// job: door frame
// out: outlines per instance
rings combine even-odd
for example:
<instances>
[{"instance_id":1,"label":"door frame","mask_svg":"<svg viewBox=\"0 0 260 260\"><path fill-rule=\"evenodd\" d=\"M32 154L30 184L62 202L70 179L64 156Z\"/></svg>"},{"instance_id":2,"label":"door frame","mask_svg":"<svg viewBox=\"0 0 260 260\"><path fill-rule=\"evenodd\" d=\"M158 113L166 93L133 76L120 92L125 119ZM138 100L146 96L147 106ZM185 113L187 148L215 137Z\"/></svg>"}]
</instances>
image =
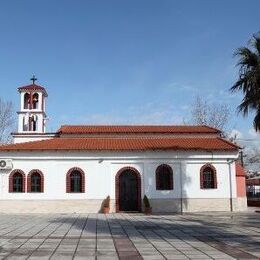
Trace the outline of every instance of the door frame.
<instances>
[{"instance_id":1,"label":"door frame","mask_svg":"<svg viewBox=\"0 0 260 260\"><path fill-rule=\"evenodd\" d=\"M120 196L120 178L121 174L127 170L129 170L134 174L136 175L137 181L137 208L140 213L141 211L141 176L138 170L133 167L127 166L122 168L117 172L117 173L115 177L115 189L116 207L116 212L120 212L119 204Z\"/></svg>"}]
</instances>

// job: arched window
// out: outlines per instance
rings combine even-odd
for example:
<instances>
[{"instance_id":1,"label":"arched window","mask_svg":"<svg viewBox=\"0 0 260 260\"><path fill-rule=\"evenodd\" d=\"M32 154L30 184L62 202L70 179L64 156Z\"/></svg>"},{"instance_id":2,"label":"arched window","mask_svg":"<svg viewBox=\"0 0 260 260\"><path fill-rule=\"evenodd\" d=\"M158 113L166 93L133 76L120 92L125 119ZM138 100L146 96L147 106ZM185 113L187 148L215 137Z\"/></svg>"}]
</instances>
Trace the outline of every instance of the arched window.
<instances>
[{"instance_id":1,"label":"arched window","mask_svg":"<svg viewBox=\"0 0 260 260\"><path fill-rule=\"evenodd\" d=\"M156 170L156 189L159 190L172 190L173 188L173 173L172 169L169 165L163 164L159 166L158 166Z\"/></svg>"},{"instance_id":2,"label":"arched window","mask_svg":"<svg viewBox=\"0 0 260 260\"><path fill-rule=\"evenodd\" d=\"M20 193L21 192L25 192L25 175L23 171L19 170L15 170L11 172L9 178L9 192L16 192Z\"/></svg>"},{"instance_id":3,"label":"arched window","mask_svg":"<svg viewBox=\"0 0 260 260\"><path fill-rule=\"evenodd\" d=\"M203 166L202 165L200 172L200 183L201 189L212 189L217 188L217 183L216 170L211 164L207 164Z\"/></svg>"},{"instance_id":4,"label":"arched window","mask_svg":"<svg viewBox=\"0 0 260 260\"><path fill-rule=\"evenodd\" d=\"M26 122L26 118L24 115L23 120L23 131L28 131L28 124Z\"/></svg>"},{"instance_id":5,"label":"arched window","mask_svg":"<svg viewBox=\"0 0 260 260\"><path fill-rule=\"evenodd\" d=\"M39 107L38 108L39 102L39 97L38 93L34 93L32 99L32 108L34 109L38 109Z\"/></svg>"},{"instance_id":6,"label":"arched window","mask_svg":"<svg viewBox=\"0 0 260 260\"><path fill-rule=\"evenodd\" d=\"M24 109L29 109L30 105L30 94L29 93L25 93L24 98Z\"/></svg>"},{"instance_id":7,"label":"arched window","mask_svg":"<svg viewBox=\"0 0 260 260\"><path fill-rule=\"evenodd\" d=\"M27 181L27 191L30 192L44 192L44 177L41 171L39 170L33 170L28 174Z\"/></svg>"},{"instance_id":8,"label":"arched window","mask_svg":"<svg viewBox=\"0 0 260 260\"><path fill-rule=\"evenodd\" d=\"M29 119L29 121L30 129L28 130L33 131L37 131L37 123L38 117L36 115L32 115Z\"/></svg>"},{"instance_id":9,"label":"arched window","mask_svg":"<svg viewBox=\"0 0 260 260\"><path fill-rule=\"evenodd\" d=\"M67 193L84 193L85 191L85 175L83 171L79 168L75 167L75 168L70 169L67 174L66 181L66 189Z\"/></svg>"}]
</instances>

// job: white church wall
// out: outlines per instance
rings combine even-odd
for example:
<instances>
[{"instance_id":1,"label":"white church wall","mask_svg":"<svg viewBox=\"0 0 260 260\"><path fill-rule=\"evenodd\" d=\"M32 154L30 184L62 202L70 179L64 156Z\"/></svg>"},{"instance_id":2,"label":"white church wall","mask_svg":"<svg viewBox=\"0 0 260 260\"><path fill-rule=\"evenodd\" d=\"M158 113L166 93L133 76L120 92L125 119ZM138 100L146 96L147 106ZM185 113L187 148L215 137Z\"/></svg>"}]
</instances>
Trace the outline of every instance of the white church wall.
<instances>
[{"instance_id":1,"label":"white church wall","mask_svg":"<svg viewBox=\"0 0 260 260\"><path fill-rule=\"evenodd\" d=\"M216 159L212 161L212 158L205 159L190 159L193 153L190 153L188 160L178 159L172 159L174 153L170 152L159 153L157 152L146 152L145 156L141 153L126 153L122 155L117 153L109 152L100 153L96 152L90 153L60 153L34 152L29 155L19 153L13 154L13 169L21 169L27 174L33 169L38 169L42 171L44 175L44 193L37 194L33 193L8 193L8 173L1 173L2 181L1 198L4 199L72 199L101 199L109 195L114 199L115 189L115 176L119 169L128 166L136 168L140 173L142 181L142 195L146 194L149 198L180 198L182 193L183 198L229 198L229 172L228 165L224 159ZM85 193L74 194L66 193L66 174L69 169L75 167L79 167L85 172L86 184ZM174 189L169 191L160 191L156 190L155 175L156 168L163 163L169 164L173 168ZM218 184L217 189L212 189L204 190L200 189L200 167L209 162L213 164L217 171L217 180ZM236 190L235 169L232 164L232 179L233 197L236 197ZM182 182L182 191L181 188L181 180Z\"/></svg>"},{"instance_id":2,"label":"white church wall","mask_svg":"<svg viewBox=\"0 0 260 260\"><path fill-rule=\"evenodd\" d=\"M36 134L26 135L27 134L23 135L21 134L17 135L13 134L13 142L16 143L22 143L26 142L39 141L44 140L51 139L55 136L53 134L47 135L43 135L35 133Z\"/></svg>"},{"instance_id":3,"label":"white church wall","mask_svg":"<svg viewBox=\"0 0 260 260\"><path fill-rule=\"evenodd\" d=\"M190 162L184 163L183 176L183 197L186 198L229 198L230 196L229 168L227 162L220 162L208 161L215 167L217 174L217 189L200 189L200 168L206 163L196 162ZM232 184L233 197L236 197L236 186L235 173L234 168L231 172L232 178L231 180Z\"/></svg>"},{"instance_id":4,"label":"white church wall","mask_svg":"<svg viewBox=\"0 0 260 260\"><path fill-rule=\"evenodd\" d=\"M106 163L100 163L97 161L67 161L63 159L60 160L38 161L27 160L26 164L21 161L13 161L14 169L22 169L26 175L33 169L40 169L44 175L44 193L9 193L8 191L9 177L8 179L9 174L1 174L2 178L2 191L1 195L2 199L32 199L34 200L49 199L104 199L110 192L110 175L107 169ZM80 167L85 173L85 193L66 193L66 175L69 169L75 167Z\"/></svg>"},{"instance_id":5,"label":"white church wall","mask_svg":"<svg viewBox=\"0 0 260 260\"><path fill-rule=\"evenodd\" d=\"M150 198L166 199L169 198L179 198L181 193L180 184L180 162L167 159L163 160L155 161L145 163L145 176L144 191L146 195ZM173 172L173 190L156 190L156 171L157 167L162 164L167 164L172 168Z\"/></svg>"}]
</instances>

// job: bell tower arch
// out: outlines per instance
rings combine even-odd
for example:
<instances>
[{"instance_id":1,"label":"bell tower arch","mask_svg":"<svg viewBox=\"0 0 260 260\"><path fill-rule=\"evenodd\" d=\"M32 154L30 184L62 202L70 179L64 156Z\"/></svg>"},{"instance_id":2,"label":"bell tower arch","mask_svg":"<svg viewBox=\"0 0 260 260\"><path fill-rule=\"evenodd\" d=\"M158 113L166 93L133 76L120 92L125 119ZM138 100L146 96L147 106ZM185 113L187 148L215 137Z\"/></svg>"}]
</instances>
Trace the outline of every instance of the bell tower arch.
<instances>
[{"instance_id":1,"label":"bell tower arch","mask_svg":"<svg viewBox=\"0 0 260 260\"><path fill-rule=\"evenodd\" d=\"M20 110L17 112L18 116L18 132L13 134L15 144L17 142L31 141L42 139L46 139L49 134L46 134L46 123L47 119L46 110L46 100L48 96L45 88L35 83L37 79L34 76L31 78L32 84L24 86L18 88L18 92L20 93Z\"/></svg>"}]
</instances>

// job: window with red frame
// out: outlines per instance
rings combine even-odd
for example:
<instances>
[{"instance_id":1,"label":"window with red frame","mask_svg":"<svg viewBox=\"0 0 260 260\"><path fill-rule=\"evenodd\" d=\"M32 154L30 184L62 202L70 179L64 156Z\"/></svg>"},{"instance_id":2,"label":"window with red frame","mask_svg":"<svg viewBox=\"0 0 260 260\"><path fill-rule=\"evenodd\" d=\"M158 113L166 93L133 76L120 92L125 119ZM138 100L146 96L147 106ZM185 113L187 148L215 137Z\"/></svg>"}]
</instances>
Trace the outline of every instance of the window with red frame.
<instances>
[{"instance_id":1,"label":"window with red frame","mask_svg":"<svg viewBox=\"0 0 260 260\"><path fill-rule=\"evenodd\" d=\"M32 172L31 179L31 192L42 192L41 181L41 176L38 172L34 172L33 174Z\"/></svg>"},{"instance_id":2,"label":"window with red frame","mask_svg":"<svg viewBox=\"0 0 260 260\"><path fill-rule=\"evenodd\" d=\"M67 174L67 189L66 187L67 193L84 193L85 191L85 176L83 171L79 168L75 168L77 167L70 169L68 173Z\"/></svg>"},{"instance_id":3,"label":"window with red frame","mask_svg":"<svg viewBox=\"0 0 260 260\"><path fill-rule=\"evenodd\" d=\"M25 192L25 183L24 176L21 172L17 171L16 171L12 173L9 180L9 192L13 192L18 193Z\"/></svg>"},{"instance_id":4,"label":"window with red frame","mask_svg":"<svg viewBox=\"0 0 260 260\"><path fill-rule=\"evenodd\" d=\"M212 189L217 188L216 170L215 169L213 166L203 166L201 170L201 177L200 175L201 181L201 188L204 189Z\"/></svg>"},{"instance_id":5,"label":"window with red frame","mask_svg":"<svg viewBox=\"0 0 260 260\"><path fill-rule=\"evenodd\" d=\"M156 189L159 190L172 190L173 188L173 173L172 168L168 165L165 164L158 166L156 170Z\"/></svg>"}]
</instances>

